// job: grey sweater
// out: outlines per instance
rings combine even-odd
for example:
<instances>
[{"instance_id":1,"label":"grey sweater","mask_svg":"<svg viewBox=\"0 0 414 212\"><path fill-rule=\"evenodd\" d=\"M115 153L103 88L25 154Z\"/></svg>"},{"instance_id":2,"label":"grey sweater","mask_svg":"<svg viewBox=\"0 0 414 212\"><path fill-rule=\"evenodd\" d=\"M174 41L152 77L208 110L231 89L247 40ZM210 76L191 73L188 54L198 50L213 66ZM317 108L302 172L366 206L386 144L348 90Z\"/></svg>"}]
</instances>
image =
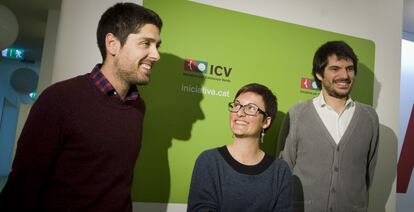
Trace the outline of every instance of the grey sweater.
<instances>
[{"instance_id":1,"label":"grey sweater","mask_svg":"<svg viewBox=\"0 0 414 212\"><path fill-rule=\"evenodd\" d=\"M220 148L204 151L197 159L194 169L190 189L187 212L201 212L206 211L219 212L256 212L286 212L291 211L292 192L291 183L291 173L287 164L283 161L268 155L258 164L253 166L247 166L240 163L233 159L225 146Z\"/></svg>"},{"instance_id":2,"label":"grey sweater","mask_svg":"<svg viewBox=\"0 0 414 212\"><path fill-rule=\"evenodd\" d=\"M336 144L321 120L311 100L310 100L295 106L289 110L280 138L285 139L278 142L285 142L285 147L281 153L281 157L286 160L292 170L294 175L298 177L303 188L304 208L306 212L323 212L327 211L342 212L352 212L354 211L363 212L367 211L368 203L368 189L372 182L377 155L378 146L379 126L378 118L376 112L369 106L356 102L355 111L350 123L339 143ZM295 196L302 195L297 193L302 189L294 189Z\"/></svg>"}]
</instances>

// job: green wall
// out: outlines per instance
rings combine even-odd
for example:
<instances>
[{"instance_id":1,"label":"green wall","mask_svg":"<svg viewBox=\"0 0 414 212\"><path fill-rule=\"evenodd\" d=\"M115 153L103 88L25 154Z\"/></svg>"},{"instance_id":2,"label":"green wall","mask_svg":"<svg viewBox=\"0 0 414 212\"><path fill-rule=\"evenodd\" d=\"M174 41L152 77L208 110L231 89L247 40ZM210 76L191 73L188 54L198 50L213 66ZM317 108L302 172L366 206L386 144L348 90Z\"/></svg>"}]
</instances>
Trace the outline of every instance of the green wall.
<instances>
[{"instance_id":1,"label":"green wall","mask_svg":"<svg viewBox=\"0 0 414 212\"><path fill-rule=\"evenodd\" d=\"M146 103L146 111L142 149L136 166L133 190L133 200L141 202L186 203L193 166L196 158L204 150L225 145L231 142L231 132L229 126L229 114L227 110L227 103L233 100L235 94L240 87L248 83L257 82L265 85L272 89L277 96L279 104L279 110L276 120L267 134L261 148L273 155L277 154L277 137L281 122L286 112L292 105L318 95L318 90L300 88L302 78L312 79L311 71L313 54L318 47L329 40L343 40L352 46L359 59L357 80L352 93L352 99L372 105L374 77L374 58L375 47L372 41L355 37L232 11L187 1L152 0L144 2L144 6L152 9L160 15L164 24L161 34L162 44L160 50L162 59L154 66L150 84L139 89ZM186 59L196 60L207 68L198 72L194 66L188 66Z\"/></svg>"}]
</instances>

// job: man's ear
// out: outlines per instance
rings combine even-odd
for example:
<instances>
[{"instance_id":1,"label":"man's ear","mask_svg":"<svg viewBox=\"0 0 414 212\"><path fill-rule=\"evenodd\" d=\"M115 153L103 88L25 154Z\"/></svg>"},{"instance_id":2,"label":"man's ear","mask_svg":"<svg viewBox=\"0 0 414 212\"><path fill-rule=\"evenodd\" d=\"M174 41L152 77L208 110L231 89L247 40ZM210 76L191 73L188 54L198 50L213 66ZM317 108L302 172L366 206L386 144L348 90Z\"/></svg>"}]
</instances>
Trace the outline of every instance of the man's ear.
<instances>
[{"instance_id":1,"label":"man's ear","mask_svg":"<svg viewBox=\"0 0 414 212\"><path fill-rule=\"evenodd\" d=\"M323 76L321 74L317 73L316 72L316 76L318 80L323 81Z\"/></svg>"},{"instance_id":2,"label":"man's ear","mask_svg":"<svg viewBox=\"0 0 414 212\"><path fill-rule=\"evenodd\" d=\"M111 33L107 33L105 37L105 42L107 54L114 56L117 54L120 48L120 42L117 37L113 34Z\"/></svg>"}]
</instances>

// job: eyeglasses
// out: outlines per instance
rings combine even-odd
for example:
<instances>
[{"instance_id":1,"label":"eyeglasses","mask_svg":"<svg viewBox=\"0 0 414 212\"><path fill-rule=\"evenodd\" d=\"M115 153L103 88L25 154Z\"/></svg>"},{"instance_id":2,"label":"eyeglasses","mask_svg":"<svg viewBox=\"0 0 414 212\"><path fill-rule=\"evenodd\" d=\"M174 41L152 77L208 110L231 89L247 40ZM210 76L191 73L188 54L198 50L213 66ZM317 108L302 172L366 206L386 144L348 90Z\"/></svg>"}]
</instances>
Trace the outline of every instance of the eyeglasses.
<instances>
[{"instance_id":1,"label":"eyeglasses","mask_svg":"<svg viewBox=\"0 0 414 212\"><path fill-rule=\"evenodd\" d=\"M233 113L237 113L239 110L243 108L244 113L248 115L254 116L259 112L263 114L266 118L268 115L268 114L262 110L256 105L252 103L251 103L244 105L243 105L238 102L231 102L228 104L229 110L229 111Z\"/></svg>"}]
</instances>

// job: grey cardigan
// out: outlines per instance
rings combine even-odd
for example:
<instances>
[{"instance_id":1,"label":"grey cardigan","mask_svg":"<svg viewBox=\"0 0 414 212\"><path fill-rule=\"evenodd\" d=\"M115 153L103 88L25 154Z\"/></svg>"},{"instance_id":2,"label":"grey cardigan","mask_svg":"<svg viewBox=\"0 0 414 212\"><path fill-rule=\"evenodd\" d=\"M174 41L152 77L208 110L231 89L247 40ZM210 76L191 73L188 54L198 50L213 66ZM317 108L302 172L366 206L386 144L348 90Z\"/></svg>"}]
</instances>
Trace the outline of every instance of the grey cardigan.
<instances>
[{"instance_id":1,"label":"grey cardigan","mask_svg":"<svg viewBox=\"0 0 414 212\"><path fill-rule=\"evenodd\" d=\"M367 211L368 203L368 189L372 182L374 170L377 158L378 143L379 137L379 124L378 117L374 109L367 105L361 103L355 102L355 111L347 129L337 145L324 125L315 108L311 100L310 100L292 107L289 111L285 120L285 125L282 129L279 142L284 143L284 147L281 153L281 158L285 160L292 170L293 174L298 177L302 188L298 189L294 189L295 196L303 195L303 205L306 212L322 212L327 211L342 212L352 212L354 211L363 212ZM294 202L297 208L298 202ZM303 188L303 194L297 194L302 192Z\"/></svg>"}]
</instances>

